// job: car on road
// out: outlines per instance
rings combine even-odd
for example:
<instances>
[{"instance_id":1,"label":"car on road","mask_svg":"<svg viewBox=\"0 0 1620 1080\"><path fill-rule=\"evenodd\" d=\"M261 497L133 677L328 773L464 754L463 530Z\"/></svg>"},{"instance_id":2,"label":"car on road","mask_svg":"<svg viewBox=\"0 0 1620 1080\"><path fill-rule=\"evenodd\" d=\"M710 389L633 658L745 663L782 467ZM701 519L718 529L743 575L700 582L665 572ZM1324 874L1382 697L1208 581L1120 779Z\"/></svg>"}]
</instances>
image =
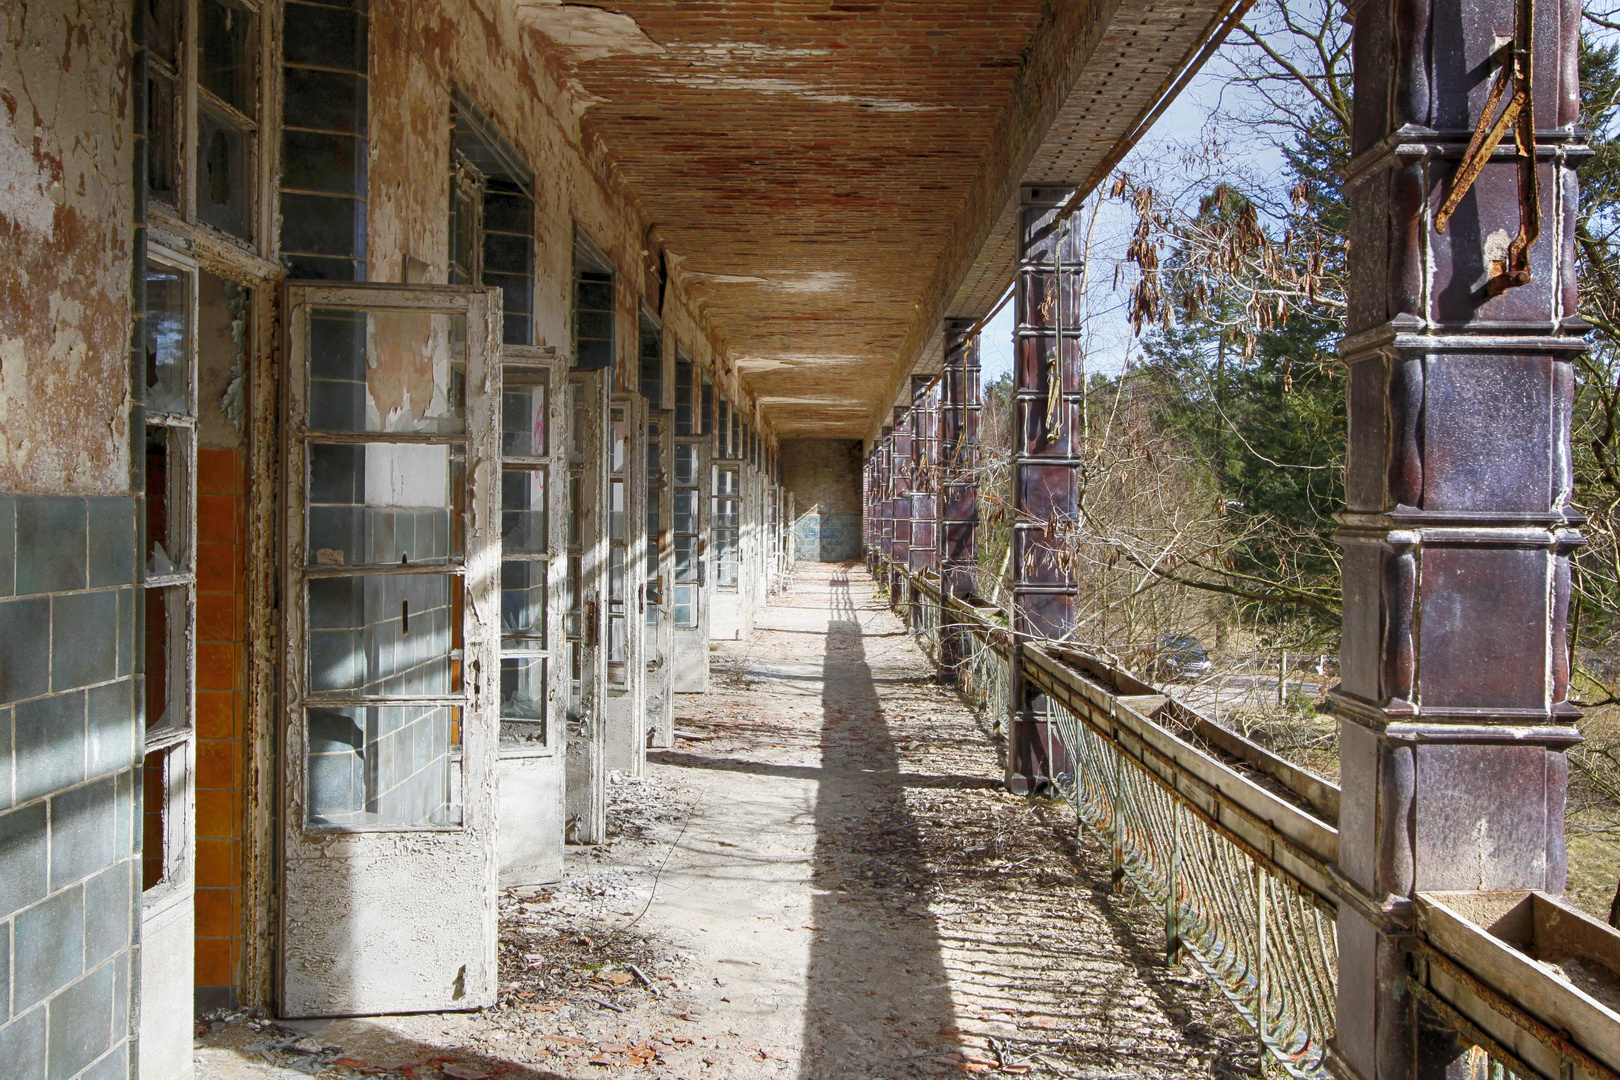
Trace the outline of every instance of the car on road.
<instances>
[{"instance_id":1,"label":"car on road","mask_svg":"<svg viewBox=\"0 0 1620 1080\"><path fill-rule=\"evenodd\" d=\"M1188 635L1170 634L1162 638L1156 661L1157 672L1160 678L1170 680L1194 678L1211 673L1213 665L1207 651L1197 639Z\"/></svg>"}]
</instances>

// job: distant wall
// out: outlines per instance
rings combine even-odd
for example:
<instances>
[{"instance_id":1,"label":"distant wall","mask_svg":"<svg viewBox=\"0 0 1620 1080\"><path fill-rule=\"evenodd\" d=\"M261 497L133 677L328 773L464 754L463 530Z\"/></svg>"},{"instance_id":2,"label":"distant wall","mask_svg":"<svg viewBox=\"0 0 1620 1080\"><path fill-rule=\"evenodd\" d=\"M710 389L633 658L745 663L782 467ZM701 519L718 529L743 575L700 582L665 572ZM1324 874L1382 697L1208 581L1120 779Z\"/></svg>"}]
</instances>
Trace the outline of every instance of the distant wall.
<instances>
[{"instance_id":1,"label":"distant wall","mask_svg":"<svg viewBox=\"0 0 1620 1080\"><path fill-rule=\"evenodd\" d=\"M794 530L797 557L802 560L832 562L860 558L861 535L861 444L859 440L801 440L783 440L781 447L785 487L795 495L796 516Z\"/></svg>"}]
</instances>

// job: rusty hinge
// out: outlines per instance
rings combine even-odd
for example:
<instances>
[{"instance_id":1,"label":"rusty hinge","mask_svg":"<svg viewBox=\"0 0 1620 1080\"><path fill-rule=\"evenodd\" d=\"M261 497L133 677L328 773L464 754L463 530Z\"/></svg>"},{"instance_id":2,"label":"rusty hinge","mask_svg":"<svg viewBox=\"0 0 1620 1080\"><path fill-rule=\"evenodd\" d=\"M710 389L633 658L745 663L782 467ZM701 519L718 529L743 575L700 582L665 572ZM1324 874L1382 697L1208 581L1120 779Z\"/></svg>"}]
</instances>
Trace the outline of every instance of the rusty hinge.
<instances>
[{"instance_id":1,"label":"rusty hinge","mask_svg":"<svg viewBox=\"0 0 1620 1080\"><path fill-rule=\"evenodd\" d=\"M1435 221L1436 232L1444 234L1451 216L1511 126L1520 169L1518 193L1521 229L1510 243L1504 260L1493 260L1485 290L1491 297L1531 281L1528 251L1539 235L1539 194L1535 158L1533 97L1533 48L1534 0L1517 0L1515 36L1499 50L1501 66L1472 137ZM1512 92L1499 116L1496 112L1511 87Z\"/></svg>"}]
</instances>

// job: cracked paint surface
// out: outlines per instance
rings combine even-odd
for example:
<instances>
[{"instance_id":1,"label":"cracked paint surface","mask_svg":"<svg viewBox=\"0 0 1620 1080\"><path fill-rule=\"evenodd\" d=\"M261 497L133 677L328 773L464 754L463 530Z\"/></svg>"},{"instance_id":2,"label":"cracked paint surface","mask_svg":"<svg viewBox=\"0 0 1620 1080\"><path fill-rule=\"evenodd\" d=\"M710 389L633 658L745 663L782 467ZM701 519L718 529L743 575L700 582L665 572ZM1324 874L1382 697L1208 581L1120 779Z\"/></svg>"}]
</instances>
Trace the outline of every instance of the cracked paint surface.
<instances>
[{"instance_id":1,"label":"cracked paint surface","mask_svg":"<svg viewBox=\"0 0 1620 1080\"><path fill-rule=\"evenodd\" d=\"M0 275L0 490L22 493L113 493L128 490L128 372L131 188L128 4L85 0L65 11L11 3L0 9L0 252L4 252L5 273Z\"/></svg>"}]
</instances>

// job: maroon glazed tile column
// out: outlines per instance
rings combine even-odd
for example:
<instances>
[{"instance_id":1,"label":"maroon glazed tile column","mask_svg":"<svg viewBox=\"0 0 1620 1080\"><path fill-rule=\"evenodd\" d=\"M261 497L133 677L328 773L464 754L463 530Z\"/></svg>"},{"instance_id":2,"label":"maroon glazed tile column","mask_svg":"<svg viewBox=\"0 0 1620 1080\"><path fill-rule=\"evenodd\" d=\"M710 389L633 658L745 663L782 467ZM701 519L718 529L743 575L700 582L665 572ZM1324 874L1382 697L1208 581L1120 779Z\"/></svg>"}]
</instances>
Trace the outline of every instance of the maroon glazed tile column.
<instances>
[{"instance_id":1,"label":"maroon glazed tile column","mask_svg":"<svg viewBox=\"0 0 1620 1080\"><path fill-rule=\"evenodd\" d=\"M893 431L892 425L883 427L881 438L877 448L875 462L877 485L875 508L877 516L878 545L882 558L886 560L891 556L892 542L892 469Z\"/></svg>"},{"instance_id":2,"label":"maroon glazed tile column","mask_svg":"<svg viewBox=\"0 0 1620 1080\"><path fill-rule=\"evenodd\" d=\"M911 526L909 568L915 575L937 571L938 455L939 390L937 381L930 376L913 375L912 379L913 403L911 414L913 427L912 446L913 489L911 496Z\"/></svg>"},{"instance_id":3,"label":"maroon glazed tile column","mask_svg":"<svg viewBox=\"0 0 1620 1080\"><path fill-rule=\"evenodd\" d=\"M881 444L876 444L869 451L863 467L863 553L868 572L875 572L878 547L878 534L876 504L878 485L877 462Z\"/></svg>"},{"instance_id":4,"label":"maroon glazed tile column","mask_svg":"<svg viewBox=\"0 0 1620 1080\"><path fill-rule=\"evenodd\" d=\"M1342 355L1349 369L1349 454L1341 529L1344 608L1340 682L1332 697L1341 730L1339 979L1334 1072L1364 1080L1448 1075L1459 1068L1457 1044L1435 1019L1414 1010L1398 939L1410 922L1412 893L1427 890L1538 889L1562 893L1566 870L1563 829L1567 748L1576 741L1565 636L1570 554L1581 542L1570 501L1571 362L1581 350L1574 268L1575 158L1586 152L1577 132L1577 0L1462 0L1454 4L1353 2L1355 78L1354 156L1346 175L1351 219L1349 314ZM1497 73L1517 55L1533 58L1532 106L1465 190L1456 187ZM1449 198L1456 212L1439 228Z\"/></svg>"},{"instance_id":5,"label":"maroon glazed tile column","mask_svg":"<svg viewBox=\"0 0 1620 1080\"><path fill-rule=\"evenodd\" d=\"M911 409L907 406L895 406L894 411L894 427L891 446L891 515L892 519L890 551L893 571L905 570L909 565L911 526L911 503L912 471L911 452L912 436ZM890 581L891 602L899 603L903 579L897 571Z\"/></svg>"},{"instance_id":6,"label":"maroon glazed tile column","mask_svg":"<svg viewBox=\"0 0 1620 1080\"><path fill-rule=\"evenodd\" d=\"M972 320L948 320L945 325L945 353L941 380L940 441L939 561L942 595L971 596L977 592L977 500L978 431L981 396L978 334L971 332ZM967 642L961 631L949 625L948 614L942 617L941 644L942 677L954 681L958 665L967 657Z\"/></svg>"},{"instance_id":7,"label":"maroon glazed tile column","mask_svg":"<svg viewBox=\"0 0 1620 1080\"><path fill-rule=\"evenodd\" d=\"M1079 238L1069 224L1058 222L1058 210L1073 192L1063 187L1025 187L1020 210L1020 256L1016 286L1014 461L1014 516L1011 565L1013 592L1012 629L1017 640L1067 638L1074 625L1076 606L1075 583L1063 552L1062 530L1077 518L1076 465L1070 444L1079 418ZM1027 690L1014 657L1007 783L1013 793L1028 794L1068 770L1062 748L1047 726L1044 698Z\"/></svg>"}]
</instances>

